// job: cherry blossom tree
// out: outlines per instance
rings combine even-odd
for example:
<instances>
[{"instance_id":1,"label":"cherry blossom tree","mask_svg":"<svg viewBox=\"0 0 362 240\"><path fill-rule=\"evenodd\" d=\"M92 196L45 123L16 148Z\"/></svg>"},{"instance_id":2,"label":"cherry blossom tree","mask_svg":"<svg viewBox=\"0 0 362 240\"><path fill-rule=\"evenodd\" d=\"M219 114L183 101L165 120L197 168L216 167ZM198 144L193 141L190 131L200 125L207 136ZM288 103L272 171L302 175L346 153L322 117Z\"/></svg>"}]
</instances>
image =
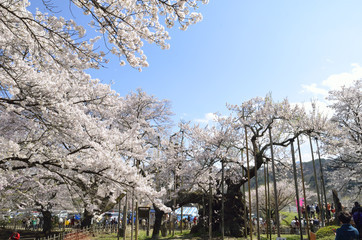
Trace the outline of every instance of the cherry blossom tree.
<instances>
[{"instance_id":1,"label":"cherry blossom tree","mask_svg":"<svg viewBox=\"0 0 362 240\"><path fill-rule=\"evenodd\" d=\"M74 116L74 114L56 116L50 122L49 117L54 117L47 111L47 115L37 109L37 105L32 109L28 108L19 110L22 116L35 112L37 116L42 116L31 128L17 124L9 124L5 120L3 130L4 134L4 144L10 141L17 145L17 151L4 147L2 165L5 171L13 170L34 169L40 174L45 176L44 172L39 170L45 169L49 174L53 174L52 179L68 186L72 193L82 200L84 204L83 208L89 213L96 211L101 212L112 208L121 195L122 197L125 191L135 189L137 194L146 198L151 196L153 191L150 181L138 174L138 170L131 163L132 159L141 160L147 156L148 142L152 142L151 135L157 132L161 133L166 126L166 122L170 113L164 102L148 96L139 90L138 94L131 94L124 99L118 98L117 109L115 103L109 104L107 97L103 97L97 102L95 97L84 106L86 101L79 101L84 112L79 111L76 104L68 103L67 109L71 108L80 114ZM96 122L88 121L79 122L80 119L89 116ZM70 125L57 125L56 121L66 122ZM84 126L76 130L77 124ZM50 126L43 123L51 122ZM8 116L2 115L8 121ZM32 181L31 176L27 181ZM50 204L42 204L43 207ZM52 188L53 184L47 186ZM66 117L70 118L67 122ZM47 148L49 144L51 148Z\"/></svg>"},{"instance_id":2,"label":"cherry blossom tree","mask_svg":"<svg viewBox=\"0 0 362 240\"><path fill-rule=\"evenodd\" d=\"M332 182L337 190L347 189L349 194L357 194L356 198L362 191L361 173L362 169L362 126L361 122L362 118L362 80L356 80L352 86L348 87L344 86L339 90L330 91L328 99L333 103L329 106L334 110L334 116L330 120L336 124L334 131L329 131L326 136L322 137L322 142L324 143L324 147L328 154L334 156L329 165L337 170L331 177L336 180Z\"/></svg>"},{"instance_id":3,"label":"cherry blossom tree","mask_svg":"<svg viewBox=\"0 0 362 240\"><path fill-rule=\"evenodd\" d=\"M267 132L272 126L273 146L279 149L275 157L281 163L289 161L286 155L288 151L282 151L295 139L300 135L324 132L329 127L328 118L318 113L315 108L312 112L307 112L301 107L292 105L285 99L282 103L274 102L269 95L264 98L254 98L239 105L229 105L231 112L230 116L221 116L217 117L215 125L204 128L187 124L183 126L187 141L186 155L194 160L192 165L182 172L192 173L193 187L198 186L200 190L196 191L190 188L186 191L178 190L176 204L180 206L192 202L202 203L202 199L208 199L210 177L213 190L213 207L215 222L213 229L219 229L221 222L222 177L221 164L225 164L224 178L226 191L224 192L225 202L225 214L231 213L226 219L232 219L236 220L224 225L226 235L241 236L244 224L242 211L244 198L239 187L248 182L248 178L241 173L247 169L245 157L241 158L240 153L248 150L250 161L250 179L255 177L255 168L259 169L265 161L270 161L270 150L271 144ZM245 128L248 132L248 145L245 140ZM175 205L171 201L164 203L168 206ZM233 210L232 206L238 206L238 211Z\"/></svg>"},{"instance_id":4,"label":"cherry blossom tree","mask_svg":"<svg viewBox=\"0 0 362 240\"><path fill-rule=\"evenodd\" d=\"M268 210L270 211L270 215L272 219L274 219L276 211L280 211L289 206L295 206L296 202L296 192L294 184L291 184L291 179L285 179L278 180L277 192L278 200L278 207L276 204L273 192L274 192L274 187L270 183L270 206L268 206ZM265 185L261 185L258 189L259 199L259 204L260 210L266 217L267 213L266 201L269 201L265 195ZM310 188L307 184L306 188L307 202L313 197L315 197L316 193L310 189ZM302 184L301 181L298 181L299 191L299 196L303 196ZM252 199L255 199L255 189L251 190ZM252 205L253 212L257 211L255 210L255 204Z\"/></svg>"},{"instance_id":5,"label":"cherry blossom tree","mask_svg":"<svg viewBox=\"0 0 362 240\"><path fill-rule=\"evenodd\" d=\"M149 65L142 50L143 41L156 44L165 50L170 46L165 42L170 37L160 21L164 19L166 27L172 27L176 21L185 30L188 26L201 20L201 14L190 11L198 6L197 1L87 1L69 1L71 7L76 7L89 17L89 22L97 36L91 39L86 37L85 28L74 21L57 15L52 9L57 6L51 1L42 1L50 13L28 10L30 2L25 0L0 1L0 69L0 131L0 168L3 174L0 180L0 188L11 192L11 175L15 171L24 175L30 183L35 179L32 173L36 172L61 185L66 183L72 193L82 191L81 197L87 210L93 211L103 204L91 196L98 196L114 203L123 193L131 188L157 202L149 178L139 175L139 170L129 163L134 159L138 161L144 160L147 155L148 145L156 133L162 130L161 126L169 108L161 103L158 107L151 103L132 105L131 101L135 96L122 99L108 86L86 74L84 70L91 68L98 68L107 63L106 55L107 51L119 57L121 66L125 64L124 58L132 67L140 69ZM151 110L138 115L128 112L133 106ZM102 37L106 40L106 51L98 49L97 41ZM45 188L50 189L55 185L50 181L37 181ZM36 193L23 190L22 194L28 193L28 198ZM44 202L50 201L50 197L42 194ZM117 193L109 197L108 193ZM158 117L151 115L158 112Z\"/></svg>"},{"instance_id":6,"label":"cherry blossom tree","mask_svg":"<svg viewBox=\"0 0 362 240\"><path fill-rule=\"evenodd\" d=\"M57 6L55 1L42 1L48 12L37 10L33 13L27 9L33 1L23 0L1 1L0 8L2 19L1 24L3 57L8 61L15 61L17 56L32 62L36 69L38 64L46 68L48 64L54 62L68 69L73 68L79 69L98 68L107 62L104 55L108 52L126 60L133 67L140 69L148 66L147 58L142 49L145 41L159 45L163 49L169 49L167 41L170 37L165 27L172 28L177 22L181 29L185 30L191 25L196 23L202 19L202 14L191 11L197 8L200 3L207 3L206 0L199 1L195 0L149 1L150 0L135 1L129 0L125 1L69 0L69 7L78 9L86 15L83 19L89 23L94 39L87 39L85 26L80 25L74 20L65 18L57 14ZM104 38L106 50L95 50L95 44L100 38ZM126 61L122 60L119 64L124 65Z\"/></svg>"}]
</instances>

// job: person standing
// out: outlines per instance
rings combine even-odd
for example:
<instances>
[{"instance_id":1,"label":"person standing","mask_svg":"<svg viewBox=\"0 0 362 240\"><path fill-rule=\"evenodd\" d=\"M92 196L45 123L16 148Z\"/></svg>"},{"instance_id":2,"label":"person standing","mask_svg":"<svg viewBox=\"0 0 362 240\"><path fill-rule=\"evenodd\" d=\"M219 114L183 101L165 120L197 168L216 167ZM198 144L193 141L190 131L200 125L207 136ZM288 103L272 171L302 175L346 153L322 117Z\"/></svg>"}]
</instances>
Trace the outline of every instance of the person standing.
<instances>
[{"instance_id":1,"label":"person standing","mask_svg":"<svg viewBox=\"0 0 362 240\"><path fill-rule=\"evenodd\" d=\"M361 240L362 238L362 208L357 201L356 203L355 201L355 205L352 210L352 214L353 220L358 231L359 231L359 236Z\"/></svg>"},{"instance_id":2,"label":"person standing","mask_svg":"<svg viewBox=\"0 0 362 240\"><path fill-rule=\"evenodd\" d=\"M61 229L62 229L64 225L64 221L62 217L60 217L58 221L58 228Z\"/></svg>"},{"instance_id":3,"label":"person standing","mask_svg":"<svg viewBox=\"0 0 362 240\"><path fill-rule=\"evenodd\" d=\"M19 240L20 238L20 234L16 232L14 232L9 238L9 240Z\"/></svg>"},{"instance_id":4,"label":"person standing","mask_svg":"<svg viewBox=\"0 0 362 240\"><path fill-rule=\"evenodd\" d=\"M352 214L357 211L361 208L360 204L357 202L355 202L353 207L352 210Z\"/></svg>"},{"instance_id":5,"label":"person standing","mask_svg":"<svg viewBox=\"0 0 362 240\"><path fill-rule=\"evenodd\" d=\"M301 209L302 217L302 218L306 218L306 210L304 206L303 205Z\"/></svg>"},{"instance_id":6,"label":"person standing","mask_svg":"<svg viewBox=\"0 0 362 240\"><path fill-rule=\"evenodd\" d=\"M297 218L295 217L291 222L291 232L292 234L296 234L297 226Z\"/></svg>"},{"instance_id":7,"label":"person standing","mask_svg":"<svg viewBox=\"0 0 362 240\"><path fill-rule=\"evenodd\" d=\"M339 214L338 219L342 222L342 226L336 230L336 235L335 240L358 240L359 238L359 233L357 229L355 228L350 224L351 220L352 217L350 213L344 211Z\"/></svg>"},{"instance_id":8,"label":"person standing","mask_svg":"<svg viewBox=\"0 0 362 240\"><path fill-rule=\"evenodd\" d=\"M327 212L326 216L327 214L327 219L330 219L331 217L331 205L332 204L328 203L327 204L326 214Z\"/></svg>"},{"instance_id":9,"label":"person standing","mask_svg":"<svg viewBox=\"0 0 362 240\"><path fill-rule=\"evenodd\" d=\"M37 227L37 221L34 215L31 220L32 224L32 228L34 232L35 231Z\"/></svg>"},{"instance_id":10,"label":"person standing","mask_svg":"<svg viewBox=\"0 0 362 240\"><path fill-rule=\"evenodd\" d=\"M36 228L39 229L40 227L40 219L38 215L36 218Z\"/></svg>"},{"instance_id":11,"label":"person standing","mask_svg":"<svg viewBox=\"0 0 362 240\"><path fill-rule=\"evenodd\" d=\"M335 218L335 210L333 202L331 205L331 213L333 218Z\"/></svg>"},{"instance_id":12,"label":"person standing","mask_svg":"<svg viewBox=\"0 0 362 240\"><path fill-rule=\"evenodd\" d=\"M307 212L308 218L311 218L311 208L309 204L306 206L306 210Z\"/></svg>"},{"instance_id":13,"label":"person standing","mask_svg":"<svg viewBox=\"0 0 362 240\"><path fill-rule=\"evenodd\" d=\"M318 217L316 218L321 219L320 216L319 212L320 212L319 206L317 203L315 209L317 216Z\"/></svg>"},{"instance_id":14,"label":"person standing","mask_svg":"<svg viewBox=\"0 0 362 240\"><path fill-rule=\"evenodd\" d=\"M314 220L315 216L315 207L313 203L310 207L310 211L311 215L310 214L311 218L313 218Z\"/></svg>"}]
</instances>

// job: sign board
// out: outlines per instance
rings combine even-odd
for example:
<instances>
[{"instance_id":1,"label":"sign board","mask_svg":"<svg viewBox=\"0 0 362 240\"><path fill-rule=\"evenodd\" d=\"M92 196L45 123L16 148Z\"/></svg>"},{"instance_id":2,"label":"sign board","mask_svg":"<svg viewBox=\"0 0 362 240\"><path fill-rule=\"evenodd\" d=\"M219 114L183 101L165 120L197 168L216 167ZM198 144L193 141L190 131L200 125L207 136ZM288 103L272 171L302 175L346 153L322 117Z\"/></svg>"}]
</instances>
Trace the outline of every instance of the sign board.
<instances>
[{"instance_id":1,"label":"sign board","mask_svg":"<svg viewBox=\"0 0 362 240\"><path fill-rule=\"evenodd\" d=\"M138 215L140 219L149 219L150 211L150 207L138 207Z\"/></svg>"}]
</instances>

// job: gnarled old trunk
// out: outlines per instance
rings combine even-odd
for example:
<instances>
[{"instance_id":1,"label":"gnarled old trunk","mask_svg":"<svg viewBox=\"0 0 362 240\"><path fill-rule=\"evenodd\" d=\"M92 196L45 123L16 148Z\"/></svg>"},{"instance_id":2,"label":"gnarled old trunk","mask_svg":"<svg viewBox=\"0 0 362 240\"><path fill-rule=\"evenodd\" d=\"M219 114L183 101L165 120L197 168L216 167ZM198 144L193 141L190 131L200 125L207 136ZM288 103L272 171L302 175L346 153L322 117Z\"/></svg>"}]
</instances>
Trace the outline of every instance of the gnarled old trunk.
<instances>
[{"instance_id":1,"label":"gnarled old trunk","mask_svg":"<svg viewBox=\"0 0 362 240\"><path fill-rule=\"evenodd\" d=\"M43 211L42 209L43 221L43 233L48 236L51 232L52 224L52 216L50 211L47 210Z\"/></svg>"},{"instance_id":2,"label":"gnarled old trunk","mask_svg":"<svg viewBox=\"0 0 362 240\"><path fill-rule=\"evenodd\" d=\"M153 230L152 239L159 239L159 233L161 229L163 214L164 216L164 212L159 209L154 205L155 213L155 219L154 226Z\"/></svg>"},{"instance_id":3,"label":"gnarled old trunk","mask_svg":"<svg viewBox=\"0 0 362 240\"><path fill-rule=\"evenodd\" d=\"M230 180L226 180L227 187L227 191L224 197L224 228L225 226L224 233L226 236L241 237L245 236L245 226L244 224L247 219L244 219L244 203L243 194L241 190L242 183L234 183ZM212 226L213 232L219 233L221 229L221 207L222 201L220 191L213 196L213 207ZM202 225L196 227L191 230L191 233L202 232L208 232L208 224L204 225L203 221L199 221L198 225ZM199 219L208 219L208 215L203 217L203 212L202 208L199 212ZM206 214L208 214L208 200L205 206Z\"/></svg>"},{"instance_id":4,"label":"gnarled old trunk","mask_svg":"<svg viewBox=\"0 0 362 240\"><path fill-rule=\"evenodd\" d=\"M91 226L91 221L93 217L93 214L88 211L85 208L84 213L81 223L81 227L84 228L86 228Z\"/></svg>"},{"instance_id":5,"label":"gnarled old trunk","mask_svg":"<svg viewBox=\"0 0 362 240\"><path fill-rule=\"evenodd\" d=\"M239 237L244 235L244 223L247 219L244 220L244 205L245 201L241 190L243 184L247 183L248 179L243 178L239 181L234 183L229 179L225 180L227 187L227 192L225 195L224 215L225 227L224 235L230 236ZM194 203L202 205L203 203L202 199L208 199L208 194L200 191L198 192L186 192L180 191L176 200L177 206L184 206L187 204ZM213 232L221 232L221 194L219 189L213 196L213 207L212 226ZM263 152L268 148L266 148L261 151L257 151L254 156L256 161L256 166L258 170L263 164ZM203 221L199 221L198 226L191 232L207 232L207 224L203 227ZM161 228L162 215L160 213L158 220L156 214L156 220L154 227L157 229ZM255 167L250 169L250 180L255 176ZM172 208L173 204L173 199L165 204L167 206ZM203 210L199 210L200 218L198 219L203 219ZM253 145L256 150L256 141L254 138ZM153 239L158 239L158 236L153 235ZM208 205L206 205L206 212L208 212ZM156 227L156 221L159 225ZM204 219L208 219L207 215Z\"/></svg>"},{"instance_id":6,"label":"gnarled old trunk","mask_svg":"<svg viewBox=\"0 0 362 240\"><path fill-rule=\"evenodd\" d=\"M338 194L336 190L334 188L332 191L334 204L335 206L335 216L339 216L339 213L342 212L342 205L338 196ZM339 225L340 225L340 221L338 217L336 217L334 221L334 224Z\"/></svg>"},{"instance_id":7,"label":"gnarled old trunk","mask_svg":"<svg viewBox=\"0 0 362 240\"><path fill-rule=\"evenodd\" d=\"M225 203L224 207L225 235L227 236L240 237L244 236L244 202L243 195L241 191L242 182L234 183L230 180L226 180L227 187L227 191L225 195ZM203 203L202 199L208 199L208 194L201 192L179 192L177 200L177 206L183 206L192 203L196 203L202 205ZM213 205L212 228L214 233L220 232L221 228L221 193L217 192L213 197ZM201 219L208 219L208 215L203 217L203 210L199 208L199 218L198 225L192 228L191 233L204 233L208 232L208 224L205 225ZM162 218L164 213L155 207L156 217L152 239L158 239L160 228L161 230ZM208 214L209 205L205 204L206 214ZM172 208L172 201L165 205Z\"/></svg>"},{"instance_id":8,"label":"gnarled old trunk","mask_svg":"<svg viewBox=\"0 0 362 240\"><path fill-rule=\"evenodd\" d=\"M225 224L225 235L233 236L236 237L240 237L244 236L245 231L244 230L245 224L243 223L247 222L247 219L244 219L244 208L245 201L242 191L241 193L241 189L242 183L233 184L230 180L227 180L226 183L228 187L227 192L225 198L225 210L224 214L225 214L224 218ZM220 200L220 206L221 204L221 198Z\"/></svg>"}]
</instances>

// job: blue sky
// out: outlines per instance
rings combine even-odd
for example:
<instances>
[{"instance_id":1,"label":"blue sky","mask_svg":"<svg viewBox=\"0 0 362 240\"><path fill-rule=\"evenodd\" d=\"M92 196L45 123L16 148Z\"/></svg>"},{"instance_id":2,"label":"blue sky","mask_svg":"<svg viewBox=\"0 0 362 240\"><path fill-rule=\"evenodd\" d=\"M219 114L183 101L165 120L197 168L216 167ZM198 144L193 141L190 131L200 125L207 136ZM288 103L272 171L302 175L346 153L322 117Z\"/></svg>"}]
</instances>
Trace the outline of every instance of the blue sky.
<instances>
[{"instance_id":1,"label":"blue sky","mask_svg":"<svg viewBox=\"0 0 362 240\"><path fill-rule=\"evenodd\" d=\"M92 77L101 79L105 83L114 82L113 88L122 95L139 88L161 99L171 100L175 122L180 119L191 120L204 119L206 114L214 112L226 113L225 103L238 104L257 96L264 96L271 92L274 100L279 101L286 97L292 102L309 102L313 97L323 101L326 91L335 88L338 84L362 77L362 43L362 1L309 0L305 1L229 0L210 0L209 5L202 5L199 10L203 15L203 21L191 27L185 32L176 28L171 30L171 50L162 50L156 46L145 45L144 49L150 66L139 72L128 65L121 67L117 58L112 59L106 68L91 72ZM39 0L33 2L33 8Z\"/></svg>"}]
</instances>

